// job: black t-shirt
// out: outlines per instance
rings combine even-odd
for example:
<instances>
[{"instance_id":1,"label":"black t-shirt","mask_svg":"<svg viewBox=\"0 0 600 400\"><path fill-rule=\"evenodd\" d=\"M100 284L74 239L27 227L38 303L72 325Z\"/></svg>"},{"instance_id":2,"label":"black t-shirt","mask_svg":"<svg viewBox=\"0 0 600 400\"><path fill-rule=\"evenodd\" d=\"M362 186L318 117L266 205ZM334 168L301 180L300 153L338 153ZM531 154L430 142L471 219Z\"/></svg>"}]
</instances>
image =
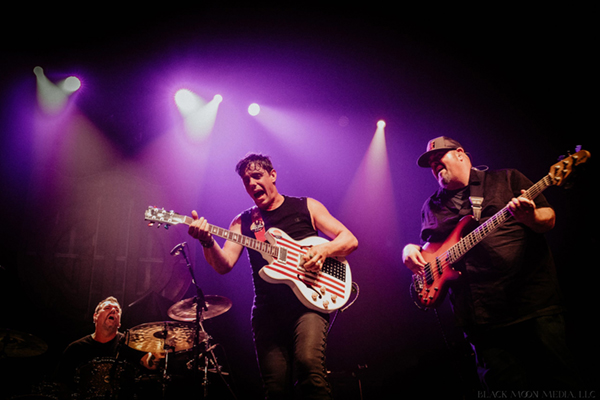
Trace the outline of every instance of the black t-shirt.
<instances>
[{"instance_id":1,"label":"black t-shirt","mask_svg":"<svg viewBox=\"0 0 600 400\"><path fill-rule=\"evenodd\" d=\"M65 349L63 353L56 371L56 380L71 387L75 385L78 371L95 359L114 360L118 358L119 362L128 363L128 367L135 368L139 365L140 360L145 353L139 351L131 348L126 345L123 340L124 334L119 332L111 341L105 343L101 343L93 339L91 334L84 337L73 342Z\"/></svg>"},{"instance_id":2,"label":"black t-shirt","mask_svg":"<svg viewBox=\"0 0 600 400\"><path fill-rule=\"evenodd\" d=\"M454 267L463 272L461 278L454 283L451 289L451 298L458 324L468 329L506 325L539 315L556 312L560 309L561 299L552 256L544 236L533 231L513 218L509 219L468 252ZM480 223L484 222L506 206L511 199L520 195L522 189L529 189L533 183L516 169L485 171L472 170L469 187L456 191L448 191L440 189L426 201L422 209L422 223L421 238L423 242L443 242L464 215L472 214L469 195L482 185L483 208ZM534 200L538 208L550 206L542 194Z\"/></svg>"}]
</instances>

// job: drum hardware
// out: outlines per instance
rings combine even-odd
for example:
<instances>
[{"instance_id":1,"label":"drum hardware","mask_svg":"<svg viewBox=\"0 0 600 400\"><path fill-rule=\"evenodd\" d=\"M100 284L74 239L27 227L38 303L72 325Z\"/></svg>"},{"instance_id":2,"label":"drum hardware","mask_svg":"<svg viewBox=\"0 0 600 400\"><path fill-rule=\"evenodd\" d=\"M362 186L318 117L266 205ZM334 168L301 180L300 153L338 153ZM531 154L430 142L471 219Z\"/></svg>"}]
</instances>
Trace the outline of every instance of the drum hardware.
<instances>
[{"instance_id":1,"label":"drum hardware","mask_svg":"<svg viewBox=\"0 0 600 400\"><path fill-rule=\"evenodd\" d=\"M198 334L197 330L193 324L186 322L163 321L142 324L128 330L127 335L126 344L130 347L136 350L156 355L165 353L164 362L161 373L161 381L163 396L166 391L166 388L171 379L169 373L169 363L171 354L182 351L188 350L194 347L196 338L207 341L207 334Z\"/></svg>"},{"instance_id":2,"label":"drum hardware","mask_svg":"<svg viewBox=\"0 0 600 400\"><path fill-rule=\"evenodd\" d=\"M225 371L222 370L223 367L219 365L216 365L212 358L208 359L209 365L207 365L208 369L207 368L207 372L220 374L221 375L225 376L229 375L229 373ZM194 360L191 360L186 363L186 367L189 371L194 369ZM209 352L215 349L218 345L219 344L214 344L207 349ZM202 353L201 356L203 355Z\"/></svg>"}]
</instances>

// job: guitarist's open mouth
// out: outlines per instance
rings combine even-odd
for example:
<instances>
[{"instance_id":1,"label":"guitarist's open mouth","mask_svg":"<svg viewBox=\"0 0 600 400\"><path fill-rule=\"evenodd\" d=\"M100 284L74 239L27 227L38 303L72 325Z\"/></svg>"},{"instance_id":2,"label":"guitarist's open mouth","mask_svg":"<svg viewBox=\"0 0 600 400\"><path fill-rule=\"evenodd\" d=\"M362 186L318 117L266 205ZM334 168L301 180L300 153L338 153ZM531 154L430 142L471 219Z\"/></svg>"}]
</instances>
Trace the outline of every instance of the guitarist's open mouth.
<instances>
[{"instance_id":1,"label":"guitarist's open mouth","mask_svg":"<svg viewBox=\"0 0 600 400\"><path fill-rule=\"evenodd\" d=\"M260 190L256 191L253 195L254 198L257 199L259 198L266 193L264 190Z\"/></svg>"}]
</instances>

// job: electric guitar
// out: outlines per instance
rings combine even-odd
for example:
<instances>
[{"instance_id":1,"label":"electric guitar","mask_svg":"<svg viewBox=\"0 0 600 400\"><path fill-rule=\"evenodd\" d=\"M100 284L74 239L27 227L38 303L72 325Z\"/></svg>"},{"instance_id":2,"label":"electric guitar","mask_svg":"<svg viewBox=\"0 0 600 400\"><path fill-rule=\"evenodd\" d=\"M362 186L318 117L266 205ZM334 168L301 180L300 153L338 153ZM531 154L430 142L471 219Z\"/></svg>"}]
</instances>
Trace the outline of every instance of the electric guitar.
<instances>
[{"instance_id":1,"label":"electric guitar","mask_svg":"<svg viewBox=\"0 0 600 400\"><path fill-rule=\"evenodd\" d=\"M415 302L419 307L430 308L439 306L444 299L452 282L459 278L461 273L452 267L460 259L477 244L494 231L512 216L507 205L484 223L472 230L476 223L474 217L470 215L463 217L445 241L440 243L428 243L423 246L421 252L426 263L419 273L412 275L412 288L416 294ZM587 150L581 150L576 153L552 165L548 174L525 192L522 196L528 199L534 199L546 188L553 185L562 186L566 181L575 166L586 162L591 155Z\"/></svg>"},{"instance_id":2,"label":"electric guitar","mask_svg":"<svg viewBox=\"0 0 600 400\"><path fill-rule=\"evenodd\" d=\"M213 235L226 239L259 252L269 264L259 270L259 276L267 282L276 284L284 283L291 287L298 299L307 307L320 312L329 313L341 308L349 299L352 288L352 281L350 268L348 263L343 257L331 257L326 259L319 272L311 272L304 269L302 256L307 253L312 246L326 242L324 238L316 236L297 241L293 239L280 229L271 227L265 234L267 242L262 241L209 224L209 232ZM185 224L190 225L194 220L190 217L181 215L174 212L150 206L145 212L145 220L150 222L149 226L157 223L166 227L178 224Z\"/></svg>"}]
</instances>

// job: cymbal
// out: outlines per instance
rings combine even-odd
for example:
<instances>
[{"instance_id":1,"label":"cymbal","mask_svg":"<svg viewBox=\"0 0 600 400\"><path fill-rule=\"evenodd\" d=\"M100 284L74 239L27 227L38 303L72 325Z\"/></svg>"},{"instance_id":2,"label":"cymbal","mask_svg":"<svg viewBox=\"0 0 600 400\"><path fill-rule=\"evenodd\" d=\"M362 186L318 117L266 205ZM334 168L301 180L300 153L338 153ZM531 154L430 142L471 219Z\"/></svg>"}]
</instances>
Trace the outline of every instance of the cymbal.
<instances>
[{"instance_id":1,"label":"cymbal","mask_svg":"<svg viewBox=\"0 0 600 400\"><path fill-rule=\"evenodd\" d=\"M164 352L176 352L189 349L193 347L196 330L194 324L168 321L141 324L133 328L128 331L127 344L131 348L145 352L159 353ZM205 332L199 330L200 341L205 341L208 336Z\"/></svg>"},{"instance_id":2,"label":"cymbal","mask_svg":"<svg viewBox=\"0 0 600 400\"><path fill-rule=\"evenodd\" d=\"M195 297L182 300L169 307L168 314L172 319L180 321L192 322L196 320L196 310ZM226 297L214 295L205 295L205 301L207 310L202 310L202 319L205 320L223 314L231 308L232 302Z\"/></svg>"},{"instance_id":3,"label":"cymbal","mask_svg":"<svg viewBox=\"0 0 600 400\"><path fill-rule=\"evenodd\" d=\"M27 357L36 356L44 353L48 347L46 343L41 339L33 335L27 333L15 331L10 329L0 329L0 357Z\"/></svg>"}]
</instances>

